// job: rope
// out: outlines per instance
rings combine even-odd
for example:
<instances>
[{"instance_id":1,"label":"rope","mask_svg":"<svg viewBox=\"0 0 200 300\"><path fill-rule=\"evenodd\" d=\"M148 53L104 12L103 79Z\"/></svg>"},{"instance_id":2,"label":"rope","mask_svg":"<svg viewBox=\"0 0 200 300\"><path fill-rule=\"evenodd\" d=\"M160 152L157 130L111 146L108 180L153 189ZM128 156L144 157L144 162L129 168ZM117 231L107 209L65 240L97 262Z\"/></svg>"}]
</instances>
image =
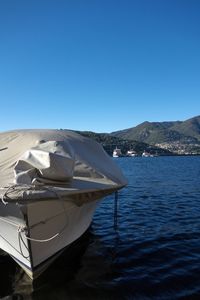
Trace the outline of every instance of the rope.
<instances>
[{"instance_id":1,"label":"rope","mask_svg":"<svg viewBox=\"0 0 200 300\"><path fill-rule=\"evenodd\" d=\"M117 231L118 227L118 191L115 192L114 205L114 230Z\"/></svg>"},{"instance_id":2,"label":"rope","mask_svg":"<svg viewBox=\"0 0 200 300\"><path fill-rule=\"evenodd\" d=\"M38 239L32 238L27 235L27 228L25 225L17 223L8 219L0 217L0 220L9 224L10 225L17 227L18 236L19 250L12 245L8 240L0 234L0 237L10 245L15 251L21 255L26 259L30 260L30 255L24 255L23 250L22 243L23 245L29 254L29 250L23 238L22 233L24 233L24 237L28 240L35 242L43 243L48 242L56 238L57 237L64 231L68 224L67 219L67 215L63 199L53 188L42 186L43 189L49 190L51 192L55 193L57 198L61 200L62 207L65 214L66 219L66 223L62 229L58 232L49 238L45 239ZM7 206L8 202L4 200L6 196L7 198L7 194L12 190L13 191L17 186L17 188L21 187L23 190L22 199L24 196L25 191L37 188L40 188L41 186L36 186L38 187L26 185L22 186L16 185L12 185L7 187L4 193L2 194L1 199L2 203ZM0 189L5 189L5 188L0 187ZM37 224L33 225L36 226ZM43 222L46 223L46 221Z\"/></svg>"},{"instance_id":3,"label":"rope","mask_svg":"<svg viewBox=\"0 0 200 300\"><path fill-rule=\"evenodd\" d=\"M24 233L24 235L26 238L28 240L36 242L47 242L53 239L59 235L61 233L57 233L51 237L47 239L39 239L31 238L26 234L27 228L24 226L19 226L18 228L18 232L20 235L21 238L21 233Z\"/></svg>"},{"instance_id":4,"label":"rope","mask_svg":"<svg viewBox=\"0 0 200 300\"><path fill-rule=\"evenodd\" d=\"M26 256L25 255L23 252L21 241L29 254L29 250L22 237L22 233L21 235L22 230L21 232L19 227L18 232L18 239L20 251L22 256L26 259L27 259L31 256L30 255Z\"/></svg>"},{"instance_id":5,"label":"rope","mask_svg":"<svg viewBox=\"0 0 200 300\"><path fill-rule=\"evenodd\" d=\"M8 188L1 196L1 200L4 205L7 205L9 203L5 201L4 198L6 195L6 194L10 187L8 187ZM3 189L2 187L1 189Z\"/></svg>"},{"instance_id":6,"label":"rope","mask_svg":"<svg viewBox=\"0 0 200 300\"><path fill-rule=\"evenodd\" d=\"M37 239L28 237L25 233L25 235L26 239L30 240L30 241L42 243L48 242L52 240L58 236L59 236L61 232L59 232L57 233L51 237L47 239Z\"/></svg>"},{"instance_id":7,"label":"rope","mask_svg":"<svg viewBox=\"0 0 200 300\"><path fill-rule=\"evenodd\" d=\"M58 199L61 200L63 210L65 214L66 219L66 223L62 229L51 237L46 239L37 239L28 237L25 233L25 236L26 238L31 241L43 243L44 242L48 242L59 236L64 231L68 224L67 214L66 212L63 198L52 188L50 187L43 187L47 190L51 192L55 193Z\"/></svg>"},{"instance_id":8,"label":"rope","mask_svg":"<svg viewBox=\"0 0 200 300\"><path fill-rule=\"evenodd\" d=\"M68 224L67 222L65 225L60 231L49 238L45 239L37 239L29 237L26 232L27 231L27 227L25 225L19 224L18 224L7 219L3 218L0 217L0 220L5 222L16 227L17 227L17 231L19 234L21 239L21 233L23 232L25 237L27 237L25 238L31 241L38 242L47 242L52 240L61 234L64 230ZM40 221L38 224L41 223ZM66 211L65 212L66 214ZM45 221L44 222L45 224Z\"/></svg>"},{"instance_id":9,"label":"rope","mask_svg":"<svg viewBox=\"0 0 200 300\"><path fill-rule=\"evenodd\" d=\"M24 244L24 242L22 238L22 234L21 233L23 232L26 239L31 241L43 243L41 242L48 242L59 236L65 229L68 224L68 221L61 230L49 238L45 239L38 239L29 237L26 232L27 232L27 230L26 226L19 224L18 224L7 219L3 218L0 217L0 221L1 220L8 223L9 224L17 227L17 229L19 236L19 240L23 241ZM4 199L10 191L15 189L16 187L18 188L19 187L23 188L23 193L22 197L24 197L24 194L25 190L29 190L37 188L35 186L24 185L22 186L18 185L14 184L16 185L9 186L4 193L1 198L2 201L4 205L9 204ZM61 200L62 207L66 217L66 222L67 220L67 214L66 212L63 198L52 188L50 187L42 186L42 188L49 191L54 193L55 194L57 198ZM38 189L38 187L41 188L41 186L37 186ZM19 244L21 248L21 244L19 242ZM4 189L2 188L0 188L0 189Z\"/></svg>"},{"instance_id":10,"label":"rope","mask_svg":"<svg viewBox=\"0 0 200 300\"><path fill-rule=\"evenodd\" d=\"M10 203L6 201L5 202L5 198L9 199L8 196L9 192L11 193L16 190L22 192L22 194L21 196L23 200L25 197L25 192L33 190L33 191L40 190L40 191L44 190L49 191L55 194L57 198L61 199L62 201L61 197L56 191L53 187L42 185L44 184L33 185L35 184L21 184L23 185L18 184L14 184L9 186L4 187L0 187L0 190L5 190L3 194L1 196L2 203L6 205L6 204Z\"/></svg>"},{"instance_id":11,"label":"rope","mask_svg":"<svg viewBox=\"0 0 200 300\"><path fill-rule=\"evenodd\" d=\"M7 193L14 191L15 188L18 188L18 190L21 186L23 193L22 198L23 198L25 190L30 190L34 188L35 190L35 186L27 185L22 185L15 184L5 187L0 187L1 190L5 190L5 191L1 196L1 200L4 205L6 205L10 202L5 201L5 198L9 196L6 196L9 194Z\"/></svg>"},{"instance_id":12,"label":"rope","mask_svg":"<svg viewBox=\"0 0 200 300\"><path fill-rule=\"evenodd\" d=\"M3 240L9 244L9 246L13 248L16 252L24 257L23 253L21 252L10 243L5 237L0 234L0 236ZM28 255L27 259L31 258L29 256Z\"/></svg>"},{"instance_id":13,"label":"rope","mask_svg":"<svg viewBox=\"0 0 200 300\"><path fill-rule=\"evenodd\" d=\"M118 252L120 240L120 236L118 224L118 191L115 192L114 205L114 225L113 225L115 233L113 241L113 248L111 248L111 261L112 259L111 267L115 268L115 264L117 259Z\"/></svg>"},{"instance_id":14,"label":"rope","mask_svg":"<svg viewBox=\"0 0 200 300\"><path fill-rule=\"evenodd\" d=\"M18 240L19 246L20 251L19 251L8 241L1 235L0 234L1 238L2 238L16 251L20 254L26 259L30 258L29 257L29 255L27 256L25 256L22 250L21 243L22 240L23 244L27 250L28 252L28 250L27 246L22 238L21 233L22 232L26 230L26 226L21 224L19 224L10 220L0 217L0 220L4 222L9 224L10 225L17 227L18 236Z\"/></svg>"}]
</instances>

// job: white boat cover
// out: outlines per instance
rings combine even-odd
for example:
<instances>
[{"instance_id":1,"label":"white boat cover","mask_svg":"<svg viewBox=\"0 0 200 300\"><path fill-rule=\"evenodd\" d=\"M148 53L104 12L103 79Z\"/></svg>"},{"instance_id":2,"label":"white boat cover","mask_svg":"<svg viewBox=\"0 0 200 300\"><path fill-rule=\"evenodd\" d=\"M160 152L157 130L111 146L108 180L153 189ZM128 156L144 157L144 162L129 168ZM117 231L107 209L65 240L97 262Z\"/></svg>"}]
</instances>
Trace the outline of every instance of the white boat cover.
<instances>
[{"instance_id":1,"label":"white boat cover","mask_svg":"<svg viewBox=\"0 0 200 300\"><path fill-rule=\"evenodd\" d=\"M12 200L15 199L27 200L32 199L55 198L55 196L65 196L71 194L79 194L93 191L108 190L106 191L116 190L127 184L126 180L120 170L99 144L91 139L82 136L70 130L42 130L37 129L33 130L17 130L0 133L0 195L3 199L6 193L6 199Z\"/></svg>"}]
</instances>

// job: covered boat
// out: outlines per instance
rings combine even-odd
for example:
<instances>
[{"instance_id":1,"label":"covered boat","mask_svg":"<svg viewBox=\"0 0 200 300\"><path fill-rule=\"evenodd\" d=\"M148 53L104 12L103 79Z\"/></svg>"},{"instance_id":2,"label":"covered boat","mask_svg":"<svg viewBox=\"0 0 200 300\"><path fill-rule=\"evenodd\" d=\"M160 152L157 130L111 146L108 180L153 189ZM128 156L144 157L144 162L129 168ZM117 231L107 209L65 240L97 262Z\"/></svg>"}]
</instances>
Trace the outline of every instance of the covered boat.
<instances>
[{"instance_id":1,"label":"covered boat","mask_svg":"<svg viewBox=\"0 0 200 300\"><path fill-rule=\"evenodd\" d=\"M10 254L32 279L40 275L57 256L68 246L82 235L87 229L91 223L94 211L99 200L103 197L114 192L126 185L126 180L120 170L99 144L70 130L18 130L0 133L0 248Z\"/></svg>"}]
</instances>

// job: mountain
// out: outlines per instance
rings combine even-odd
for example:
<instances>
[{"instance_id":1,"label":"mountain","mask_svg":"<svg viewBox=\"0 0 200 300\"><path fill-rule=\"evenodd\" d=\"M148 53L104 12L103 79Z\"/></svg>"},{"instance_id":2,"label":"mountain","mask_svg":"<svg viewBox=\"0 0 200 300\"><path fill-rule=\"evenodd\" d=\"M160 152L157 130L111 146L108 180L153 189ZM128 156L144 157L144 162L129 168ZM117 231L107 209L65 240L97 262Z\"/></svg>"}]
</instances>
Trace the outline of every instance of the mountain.
<instances>
[{"instance_id":1,"label":"mountain","mask_svg":"<svg viewBox=\"0 0 200 300\"><path fill-rule=\"evenodd\" d=\"M172 154L169 150L160 148L155 146L151 146L148 144L143 142L135 141L133 140L120 138L107 133L97 133L89 131L75 131L78 133L82 135L90 138L100 143L103 147L106 152L110 155L112 155L113 151L116 147L120 148L122 152L122 154L126 154L127 151L131 149L135 151L137 153L141 155L142 154L144 150L153 154L156 153L160 155L170 155Z\"/></svg>"},{"instance_id":2,"label":"mountain","mask_svg":"<svg viewBox=\"0 0 200 300\"><path fill-rule=\"evenodd\" d=\"M187 151L194 151L191 149L195 148L200 154L200 115L192 118L185 121L158 122L144 122L135 127L114 132L111 133L111 135L121 138L130 140L134 140L154 145L170 150L175 150L176 154L177 152L182 149L182 152Z\"/></svg>"},{"instance_id":3,"label":"mountain","mask_svg":"<svg viewBox=\"0 0 200 300\"><path fill-rule=\"evenodd\" d=\"M184 142L196 142L200 141L200 116L195 117L184 121L159 122L144 122L135 127L119 131L114 132L110 133L114 136L127 139L135 140L146 143L153 144L167 142L181 141Z\"/></svg>"},{"instance_id":4,"label":"mountain","mask_svg":"<svg viewBox=\"0 0 200 300\"><path fill-rule=\"evenodd\" d=\"M163 155L186 154L200 154L200 115L184 121L156 122L144 122L135 127L130 128L110 133L97 133L90 131L75 131L82 135L93 139L100 143L108 154L112 155L113 151L116 147L120 148L123 154L126 154L127 151L131 149L140 155L145 151L149 152L153 154Z\"/></svg>"},{"instance_id":5,"label":"mountain","mask_svg":"<svg viewBox=\"0 0 200 300\"><path fill-rule=\"evenodd\" d=\"M173 129L174 130L185 136L188 136L193 138L199 141L200 141L200 116L196 116L198 117L194 117L183 122L180 122L176 124L174 124Z\"/></svg>"}]
</instances>

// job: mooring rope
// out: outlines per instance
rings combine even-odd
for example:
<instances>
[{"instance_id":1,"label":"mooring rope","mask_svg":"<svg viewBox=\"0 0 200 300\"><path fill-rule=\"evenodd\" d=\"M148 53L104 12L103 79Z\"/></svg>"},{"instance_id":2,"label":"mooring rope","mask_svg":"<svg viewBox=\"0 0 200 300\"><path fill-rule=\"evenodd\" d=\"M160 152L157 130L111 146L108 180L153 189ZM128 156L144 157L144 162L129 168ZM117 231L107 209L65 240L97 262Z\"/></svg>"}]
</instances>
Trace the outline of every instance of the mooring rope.
<instances>
[{"instance_id":1,"label":"mooring rope","mask_svg":"<svg viewBox=\"0 0 200 300\"><path fill-rule=\"evenodd\" d=\"M118 191L115 192L114 205L114 230L116 231L118 228Z\"/></svg>"},{"instance_id":2,"label":"mooring rope","mask_svg":"<svg viewBox=\"0 0 200 300\"><path fill-rule=\"evenodd\" d=\"M26 232L27 230L27 228L26 227L22 228L24 227L20 227L18 233L19 231L21 237L21 233L25 232L24 233L24 235L26 239L34 242L41 242L39 243L47 242L52 240L61 234L61 232L59 232L49 238L45 239L37 239L29 237Z\"/></svg>"},{"instance_id":3,"label":"mooring rope","mask_svg":"<svg viewBox=\"0 0 200 300\"><path fill-rule=\"evenodd\" d=\"M5 237L0 234L0 237L12 248L19 254L23 256L24 258L23 254L24 253L22 253L8 241ZM31 258L29 256L28 255L27 259Z\"/></svg>"},{"instance_id":4,"label":"mooring rope","mask_svg":"<svg viewBox=\"0 0 200 300\"><path fill-rule=\"evenodd\" d=\"M7 205L9 202L5 200L8 196L7 196L9 192L11 192L15 190L16 187L19 191L21 187L21 191L23 192L22 197L23 199L24 195L24 192L32 189L35 189L36 187L32 185L25 184L21 185L17 184L13 184L5 187L0 187L0 190L5 190L3 194L1 196L1 200L4 205Z\"/></svg>"},{"instance_id":5,"label":"mooring rope","mask_svg":"<svg viewBox=\"0 0 200 300\"><path fill-rule=\"evenodd\" d=\"M48 187L43 185L43 186L37 186L37 189L40 189L42 187L42 189L49 191L55 194L58 199L62 201L59 202L61 203L64 214L65 214L66 222L62 229L58 232L49 238L43 239L32 238L27 235L27 227L24 225L19 224L7 219L3 218L0 217L0 221L1 220L9 224L17 227L17 231L19 236L19 240L23 241L24 246L25 245L23 240L22 237L22 232L23 232L26 239L34 242L38 242L42 243L44 242L48 242L54 239L60 235L64 231L68 224L68 219L65 207L64 200L59 194L56 190L51 187ZM22 185L24 186L13 184L15 185L8 186L5 191L1 197L1 199L4 205L6 205L9 203L4 200L7 195L9 191L13 190L16 188L23 188L23 190L22 199L24 196L24 192L28 190L35 189L35 186L27 185ZM21 249L21 245L19 241L19 245ZM6 189L1 187L0 189ZM53 217L49 219L53 219L55 217ZM38 224L41 223L40 221ZM33 225L36 226L36 225L37 224Z\"/></svg>"}]
</instances>

